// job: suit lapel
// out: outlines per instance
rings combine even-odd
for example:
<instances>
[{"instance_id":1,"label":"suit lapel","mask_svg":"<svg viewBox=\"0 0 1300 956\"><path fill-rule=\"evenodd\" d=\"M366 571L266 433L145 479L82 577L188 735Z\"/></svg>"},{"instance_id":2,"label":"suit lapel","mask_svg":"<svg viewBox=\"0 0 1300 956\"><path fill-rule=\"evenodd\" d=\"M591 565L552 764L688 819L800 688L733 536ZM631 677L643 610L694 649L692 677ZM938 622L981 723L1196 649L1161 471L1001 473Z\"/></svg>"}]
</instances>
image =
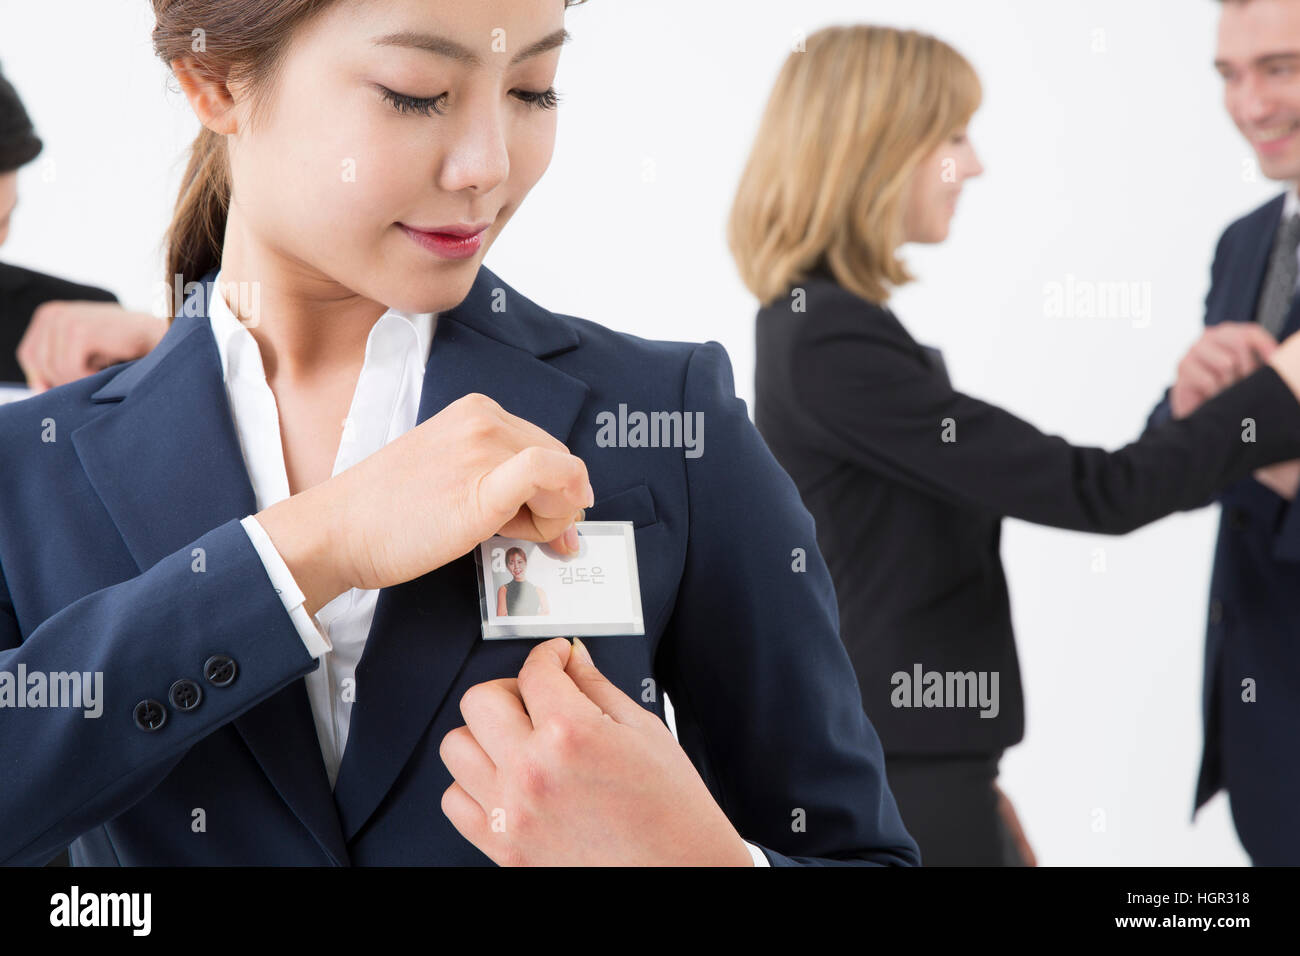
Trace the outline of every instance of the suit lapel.
<instances>
[{"instance_id":1,"label":"suit lapel","mask_svg":"<svg viewBox=\"0 0 1300 956\"><path fill-rule=\"evenodd\" d=\"M224 522L256 512L255 495L244 464L221 373L220 360L207 317L211 272L192 294L158 346L90 396L95 403L117 402L120 406L77 429L70 437L87 475L141 572ZM318 747L302 747L302 740L317 740L304 682L300 679L232 722L277 790L336 865L349 860Z\"/></svg>"},{"instance_id":2,"label":"suit lapel","mask_svg":"<svg viewBox=\"0 0 1300 956\"><path fill-rule=\"evenodd\" d=\"M1248 238L1245 248L1245 269L1230 269L1229 282L1240 282L1244 284L1231 289L1223 301L1230 303L1240 303L1246 306L1246 311L1238 317L1240 321L1254 321L1263 291L1263 287L1284 205L1284 196L1279 196L1262 211L1259 224L1253 236Z\"/></svg>"},{"instance_id":3,"label":"suit lapel","mask_svg":"<svg viewBox=\"0 0 1300 956\"><path fill-rule=\"evenodd\" d=\"M446 697L480 636L476 575L472 552L411 582L380 590L372 626L357 671L356 697L334 794L346 839L351 840L375 811L442 707L459 705ZM574 348L579 342L572 328L510 289L483 267L469 295L458 307L439 316L423 382L418 419L421 423L471 391L487 394L511 413L529 420L561 441L566 441L589 391L585 383L549 365L543 358Z\"/></svg>"}]
</instances>

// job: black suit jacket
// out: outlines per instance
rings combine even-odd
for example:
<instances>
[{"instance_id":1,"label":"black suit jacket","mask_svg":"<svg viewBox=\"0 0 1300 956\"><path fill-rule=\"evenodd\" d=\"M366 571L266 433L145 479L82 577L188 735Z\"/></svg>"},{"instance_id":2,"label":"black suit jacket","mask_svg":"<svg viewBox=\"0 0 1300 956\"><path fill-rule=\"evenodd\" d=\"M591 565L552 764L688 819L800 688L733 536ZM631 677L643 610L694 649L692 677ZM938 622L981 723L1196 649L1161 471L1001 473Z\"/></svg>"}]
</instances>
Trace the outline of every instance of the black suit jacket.
<instances>
[{"instance_id":1,"label":"black suit jacket","mask_svg":"<svg viewBox=\"0 0 1300 956\"><path fill-rule=\"evenodd\" d=\"M0 263L0 382L25 383L26 379L16 357L17 348L37 307L45 302L53 300L95 301L116 302L116 297L106 290L80 284L17 266Z\"/></svg>"},{"instance_id":2,"label":"black suit jacket","mask_svg":"<svg viewBox=\"0 0 1300 956\"><path fill-rule=\"evenodd\" d=\"M1023 737L1023 706L1006 583L998 551L1002 516L1082 531L1121 534L1176 510L1200 505L1214 492L1265 464L1294 457L1300 452L1300 404L1270 366L1213 398L1187 419L1164 424L1116 452L1072 445L995 406L955 391L937 357L914 341L892 312L852 294L822 272L802 282L804 311L793 310L800 298L786 295L758 311L755 422L776 457L793 478L816 521L817 539L835 584L841 617L841 634L858 674L864 706L888 753L993 753ZM997 712L976 706L900 706L904 686L895 674L915 675L918 664L922 673L998 675ZM1256 442L1242 441L1244 418L1256 420ZM953 690L971 686L952 678Z\"/></svg>"}]
</instances>

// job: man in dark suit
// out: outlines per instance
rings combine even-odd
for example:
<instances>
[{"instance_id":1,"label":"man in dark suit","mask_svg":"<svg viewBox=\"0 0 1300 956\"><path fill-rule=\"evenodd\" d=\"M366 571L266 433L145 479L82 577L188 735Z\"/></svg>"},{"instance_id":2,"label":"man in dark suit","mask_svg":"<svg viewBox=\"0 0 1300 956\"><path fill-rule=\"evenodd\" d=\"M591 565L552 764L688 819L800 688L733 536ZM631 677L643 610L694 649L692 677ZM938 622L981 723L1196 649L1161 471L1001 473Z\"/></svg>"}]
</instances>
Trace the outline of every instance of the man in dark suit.
<instances>
[{"instance_id":1,"label":"man in dark suit","mask_svg":"<svg viewBox=\"0 0 1300 956\"><path fill-rule=\"evenodd\" d=\"M1300 509L1295 503L1300 461L1267 467L1227 488L1219 497L1222 509L1210 591L1204 686L1204 748L1193 812L1226 787L1238 836L1255 865L1300 864L1300 586ZM1204 399L1245 371L1224 344L1249 329L1257 337L1282 340L1300 328L1300 300L1296 296L1300 231L1300 53L1300 3L1295 0L1225 0L1220 23L1216 67L1225 80L1225 102L1231 116L1256 153L1261 170L1268 178L1288 182L1288 191L1231 224L1222 235L1215 254L1205 316L1207 332L1180 365L1178 379L1151 416L1150 425L1185 416Z\"/></svg>"}]
</instances>

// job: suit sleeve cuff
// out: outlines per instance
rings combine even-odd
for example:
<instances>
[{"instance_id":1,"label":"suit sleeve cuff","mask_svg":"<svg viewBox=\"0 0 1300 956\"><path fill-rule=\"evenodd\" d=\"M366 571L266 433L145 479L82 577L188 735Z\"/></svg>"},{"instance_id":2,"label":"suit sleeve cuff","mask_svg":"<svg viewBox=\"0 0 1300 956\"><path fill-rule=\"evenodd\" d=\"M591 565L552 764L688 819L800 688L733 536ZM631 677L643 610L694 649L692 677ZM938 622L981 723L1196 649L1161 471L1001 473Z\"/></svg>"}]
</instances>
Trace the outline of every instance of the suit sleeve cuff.
<instances>
[{"instance_id":1,"label":"suit sleeve cuff","mask_svg":"<svg viewBox=\"0 0 1300 956\"><path fill-rule=\"evenodd\" d=\"M772 866L763 851L757 846L747 841L744 841L746 846L750 853L755 867L769 867Z\"/></svg>"},{"instance_id":2,"label":"suit sleeve cuff","mask_svg":"<svg viewBox=\"0 0 1300 956\"><path fill-rule=\"evenodd\" d=\"M315 659L332 650L332 644L317 619L306 611L304 594L296 583L287 565L264 529L253 515L247 515L240 522L262 562L273 585L277 591L308 653Z\"/></svg>"}]
</instances>

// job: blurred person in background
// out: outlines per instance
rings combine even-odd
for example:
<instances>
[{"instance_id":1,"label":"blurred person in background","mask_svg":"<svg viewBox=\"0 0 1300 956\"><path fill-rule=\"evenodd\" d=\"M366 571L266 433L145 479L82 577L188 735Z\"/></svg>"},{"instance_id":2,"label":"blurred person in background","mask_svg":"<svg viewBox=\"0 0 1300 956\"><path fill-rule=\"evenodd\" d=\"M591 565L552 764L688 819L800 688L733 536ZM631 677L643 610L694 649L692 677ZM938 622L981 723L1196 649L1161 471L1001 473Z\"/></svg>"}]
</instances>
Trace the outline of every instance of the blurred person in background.
<instances>
[{"instance_id":1,"label":"blurred person in background","mask_svg":"<svg viewBox=\"0 0 1300 956\"><path fill-rule=\"evenodd\" d=\"M166 320L147 313L124 311L111 292L0 261L0 383L23 384L38 392L82 377L116 363L134 359L148 352L166 332ZM40 154L43 146L13 85L0 74L0 246L7 240L18 199L18 170Z\"/></svg>"},{"instance_id":2,"label":"blurred person in background","mask_svg":"<svg viewBox=\"0 0 1300 956\"><path fill-rule=\"evenodd\" d=\"M1193 816L1219 789L1226 789L1237 835L1255 865L1300 865L1300 644L1300 510L1294 503L1300 476L1300 461L1291 461L1243 477L1217 495L1222 506L1209 594L1203 691L1203 754L1195 792ZM1236 379L1238 370L1219 343L1226 337L1245 334L1285 339L1300 326L1300 301L1296 296L1300 237L1300 7L1298 0L1229 0L1222 5L1214 65L1224 80L1224 102L1228 113L1253 150L1264 177L1287 184L1284 192L1236 221L1223 232L1214 255L1211 286L1205 302L1205 335L1179 367L1176 381L1150 417L1150 428L1185 417Z\"/></svg>"},{"instance_id":3,"label":"blurred person in background","mask_svg":"<svg viewBox=\"0 0 1300 956\"><path fill-rule=\"evenodd\" d=\"M882 738L889 784L926 865L1032 865L1034 857L1010 801L997 785L999 757L1023 737L1023 702L1007 587L999 552L1002 517L1094 533L1123 534L1177 510L1199 506L1216 491L1295 455L1300 445L1300 407L1295 400L1300 339L1280 347L1259 327L1242 324L1207 332L1230 385L1187 416L1155 428L1118 451L1075 446L1000 408L954 389L938 350L918 344L888 305L891 289L912 280L897 251L905 243L940 243L946 238L964 182L983 171L966 129L981 100L981 83L968 61L946 43L918 32L860 25L815 32L781 69L735 198L728 236L742 279L760 302L756 325L756 425L797 486L816 521L817 541L835 581L843 638L859 677L864 708ZM1244 418L1257 422L1257 441L1242 441Z\"/></svg>"}]
</instances>

